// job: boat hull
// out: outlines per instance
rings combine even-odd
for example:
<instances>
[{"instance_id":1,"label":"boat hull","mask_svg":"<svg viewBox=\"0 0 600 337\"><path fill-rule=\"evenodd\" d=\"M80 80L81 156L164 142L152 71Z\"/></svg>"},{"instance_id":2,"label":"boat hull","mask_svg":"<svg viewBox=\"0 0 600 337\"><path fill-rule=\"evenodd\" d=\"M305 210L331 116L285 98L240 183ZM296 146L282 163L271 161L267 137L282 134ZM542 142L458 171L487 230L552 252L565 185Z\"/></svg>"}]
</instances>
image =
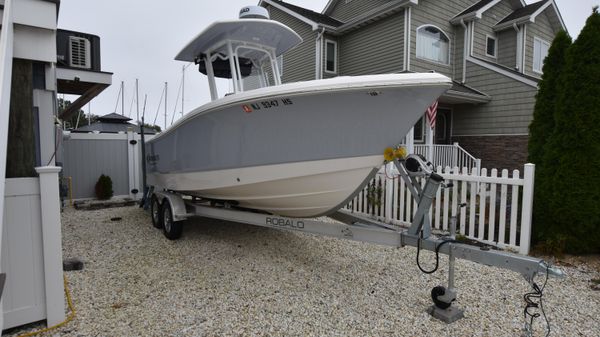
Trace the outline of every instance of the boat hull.
<instances>
[{"instance_id":1,"label":"boat hull","mask_svg":"<svg viewBox=\"0 0 600 337\"><path fill-rule=\"evenodd\" d=\"M306 82L302 85L297 84L256 90L218 100L193 111L173 128L149 142L147 160L148 180L151 185L213 199L234 200L242 207L254 208L285 216L310 217L335 211L354 195L367 179L383 162L383 150L389 146L396 146L434 100L450 86L443 76L432 74L429 82L421 77L417 82L408 80L410 74L344 78ZM288 173L275 174L277 170Z\"/></svg>"}]
</instances>

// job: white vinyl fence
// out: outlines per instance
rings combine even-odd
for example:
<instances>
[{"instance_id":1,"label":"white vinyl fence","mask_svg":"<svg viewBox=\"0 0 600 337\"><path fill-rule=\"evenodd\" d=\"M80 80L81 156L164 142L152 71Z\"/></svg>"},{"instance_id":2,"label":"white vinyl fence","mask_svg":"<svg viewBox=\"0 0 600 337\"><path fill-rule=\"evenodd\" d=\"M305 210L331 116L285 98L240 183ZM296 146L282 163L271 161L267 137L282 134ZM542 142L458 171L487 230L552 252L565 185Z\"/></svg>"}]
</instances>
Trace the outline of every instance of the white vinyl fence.
<instances>
[{"instance_id":1,"label":"white vinyl fence","mask_svg":"<svg viewBox=\"0 0 600 337\"><path fill-rule=\"evenodd\" d=\"M133 199L139 199L142 195L141 136L134 132L130 131L126 133L71 133L68 139L64 141L63 154L60 159L64 167L63 175L66 179L70 179L70 191L73 199L86 199L95 197L94 187L100 175L104 174L111 177L113 184L114 196L127 196ZM155 135L145 135L145 141L152 139Z\"/></svg>"},{"instance_id":2,"label":"white vinyl fence","mask_svg":"<svg viewBox=\"0 0 600 337\"><path fill-rule=\"evenodd\" d=\"M535 165L525 164L523 178L518 170L514 170L510 176L508 170L503 170L499 173L496 169L488 170L484 168L478 176L476 168L463 168L460 172L458 167L443 169L439 166L437 172L444 177L446 183L453 183L452 187L439 189L433 201L430 213L432 228L444 231L448 231L450 219L453 215L457 216L457 231L468 238L492 245L516 251L522 254L529 254L531 231L531 222ZM347 210L372 217L379 220L404 226L410 225L418 204L412 197L403 180L388 168L387 172L381 171L346 207ZM459 205L466 202L467 206L459 210Z\"/></svg>"}]
</instances>

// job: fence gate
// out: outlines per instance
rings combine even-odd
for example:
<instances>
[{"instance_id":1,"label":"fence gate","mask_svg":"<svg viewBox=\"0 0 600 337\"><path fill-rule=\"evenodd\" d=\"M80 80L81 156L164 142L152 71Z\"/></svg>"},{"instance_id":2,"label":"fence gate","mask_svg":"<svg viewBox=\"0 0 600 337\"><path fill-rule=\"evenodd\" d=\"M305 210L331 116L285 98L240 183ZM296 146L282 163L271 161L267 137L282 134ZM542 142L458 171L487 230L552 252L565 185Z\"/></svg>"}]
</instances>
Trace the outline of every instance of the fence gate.
<instances>
[{"instance_id":1,"label":"fence gate","mask_svg":"<svg viewBox=\"0 0 600 337\"><path fill-rule=\"evenodd\" d=\"M102 133L71 133L69 139L65 140L63 144L62 162L63 168L63 178L70 182L70 186L73 199L95 198L95 185L101 174L110 176L113 183L114 196L127 197L138 200L142 195L141 141L139 134L132 132L114 134ZM154 135L145 135L146 140L152 139Z\"/></svg>"}]
</instances>

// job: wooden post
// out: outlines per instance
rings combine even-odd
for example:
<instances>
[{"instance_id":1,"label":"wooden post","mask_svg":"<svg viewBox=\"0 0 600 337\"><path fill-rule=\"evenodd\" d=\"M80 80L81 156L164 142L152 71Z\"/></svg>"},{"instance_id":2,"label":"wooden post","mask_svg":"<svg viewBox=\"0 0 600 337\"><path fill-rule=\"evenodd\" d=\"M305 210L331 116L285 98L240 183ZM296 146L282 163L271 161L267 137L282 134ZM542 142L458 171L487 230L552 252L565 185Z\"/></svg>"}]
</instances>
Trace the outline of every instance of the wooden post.
<instances>
[{"instance_id":1,"label":"wooden post","mask_svg":"<svg viewBox=\"0 0 600 337\"><path fill-rule=\"evenodd\" d=\"M535 165L530 163L527 163L524 168L523 195L521 215L521 224L519 248L519 253L525 255L529 253L531 234L532 217L533 195L534 187Z\"/></svg>"},{"instance_id":2,"label":"wooden post","mask_svg":"<svg viewBox=\"0 0 600 337\"><path fill-rule=\"evenodd\" d=\"M36 170L39 175L41 207L42 231L44 266L46 305L46 314L48 326L52 326L65 320L64 293L63 275L62 264L62 245L58 174L62 168L53 166L36 167Z\"/></svg>"}]
</instances>

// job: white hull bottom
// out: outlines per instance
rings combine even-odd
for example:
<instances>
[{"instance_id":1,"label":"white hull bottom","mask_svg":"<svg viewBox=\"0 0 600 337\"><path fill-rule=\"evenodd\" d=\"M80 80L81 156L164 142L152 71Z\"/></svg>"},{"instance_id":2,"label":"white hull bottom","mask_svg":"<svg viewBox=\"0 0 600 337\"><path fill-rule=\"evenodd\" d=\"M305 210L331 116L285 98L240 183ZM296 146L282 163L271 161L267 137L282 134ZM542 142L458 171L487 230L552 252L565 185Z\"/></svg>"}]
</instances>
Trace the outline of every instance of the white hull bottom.
<instances>
[{"instance_id":1,"label":"white hull bottom","mask_svg":"<svg viewBox=\"0 0 600 337\"><path fill-rule=\"evenodd\" d=\"M202 172L158 174L149 173L148 178L149 184L159 187L169 186L169 189L210 199L227 200L236 201L240 207L262 210L279 215L293 217L313 217L331 213L344 205L352 197L354 193L383 163L383 155L372 156L291 163Z\"/></svg>"}]
</instances>

